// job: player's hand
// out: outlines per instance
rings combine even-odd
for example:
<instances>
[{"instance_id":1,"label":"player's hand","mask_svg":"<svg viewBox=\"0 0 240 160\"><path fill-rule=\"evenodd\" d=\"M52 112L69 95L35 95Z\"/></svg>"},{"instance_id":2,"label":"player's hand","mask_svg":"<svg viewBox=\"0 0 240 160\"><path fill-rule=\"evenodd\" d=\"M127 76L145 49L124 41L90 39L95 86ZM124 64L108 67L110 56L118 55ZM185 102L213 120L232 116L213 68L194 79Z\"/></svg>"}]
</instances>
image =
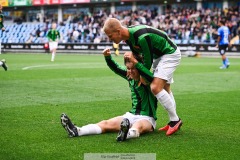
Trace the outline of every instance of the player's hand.
<instances>
[{"instance_id":1,"label":"player's hand","mask_svg":"<svg viewBox=\"0 0 240 160\"><path fill-rule=\"evenodd\" d=\"M105 56L110 56L111 54L110 48L107 48L103 50L102 54Z\"/></svg>"},{"instance_id":2,"label":"player's hand","mask_svg":"<svg viewBox=\"0 0 240 160\"><path fill-rule=\"evenodd\" d=\"M133 52L125 52L124 57L126 59L131 62L135 65L137 63L139 62L134 58L134 57L132 53Z\"/></svg>"},{"instance_id":3,"label":"player's hand","mask_svg":"<svg viewBox=\"0 0 240 160\"><path fill-rule=\"evenodd\" d=\"M218 44L214 47L218 48L219 47Z\"/></svg>"},{"instance_id":4,"label":"player's hand","mask_svg":"<svg viewBox=\"0 0 240 160\"><path fill-rule=\"evenodd\" d=\"M5 28L3 26L2 31L5 31Z\"/></svg>"}]
</instances>

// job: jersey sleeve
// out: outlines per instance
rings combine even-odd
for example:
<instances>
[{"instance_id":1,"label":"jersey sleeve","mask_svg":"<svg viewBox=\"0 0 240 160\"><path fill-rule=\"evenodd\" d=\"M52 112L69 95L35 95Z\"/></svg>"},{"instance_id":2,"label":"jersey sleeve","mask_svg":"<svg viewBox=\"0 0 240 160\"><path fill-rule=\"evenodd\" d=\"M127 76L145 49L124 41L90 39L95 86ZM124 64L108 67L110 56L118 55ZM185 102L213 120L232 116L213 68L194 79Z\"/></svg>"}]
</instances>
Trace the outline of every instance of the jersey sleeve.
<instances>
[{"instance_id":1,"label":"jersey sleeve","mask_svg":"<svg viewBox=\"0 0 240 160\"><path fill-rule=\"evenodd\" d=\"M47 37L49 41L51 39L51 35L49 34L51 34L50 29L47 33Z\"/></svg>"},{"instance_id":2,"label":"jersey sleeve","mask_svg":"<svg viewBox=\"0 0 240 160\"><path fill-rule=\"evenodd\" d=\"M150 70L146 68L142 63L138 62L135 66L141 76L149 82L152 82L154 77L153 78L153 73L149 71Z\"/></svg>"},{"instance_id":3,"label":"jersey sleeve","mask_svg":"<svg viewBox=\"0 0 240 160\"><path fill-rule=\"evenodd\" d=\"M112 56L105 56L105 60L109 68L115 73L127 80L128 80L127 75L127 71L125 66L122 66L120 65L112 59Z\"/></svg>"},{"instance_id":4,"label":"jersey sleeve","mask_svg":"<svg viewBox=\"0 0 240 160\"><path fill-rule=\"evenodd\" d=\"M57 37L60 39L61 37L59 30L58 33Z\"/></svg>"},{"instance_id":5,"label":"jersey sleeve","mask_svg":"<svg viewBox=\"0 0 240 160\"><path fill-rule=\"evenodd\" d=\"M152 65L152 61L153 57L152 56L151 49L148 47L151 47L151 44L148 44L151 42L147 42L147 39L146 38L142 38L140 42L139 40L139 45L141 46L142 52L143 57L144 61L143 63L146 68L149 69L150 69Z\"/></svg>"}]
</instances>

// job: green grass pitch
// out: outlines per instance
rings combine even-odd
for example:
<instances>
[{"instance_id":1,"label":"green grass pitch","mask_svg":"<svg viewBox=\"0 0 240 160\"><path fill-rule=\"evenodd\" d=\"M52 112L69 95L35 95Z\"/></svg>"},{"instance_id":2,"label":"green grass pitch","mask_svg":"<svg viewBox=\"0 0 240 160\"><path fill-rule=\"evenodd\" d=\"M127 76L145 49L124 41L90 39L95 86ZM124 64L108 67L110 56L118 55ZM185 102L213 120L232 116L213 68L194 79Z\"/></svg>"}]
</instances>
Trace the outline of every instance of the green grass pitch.
<instances>
[{"instance_id":1,"label":"green grass pitch","mask_svg":"<svg viewBox=\"0 0 240 160\"><path fill-rule=\"evenodd\" d=\"M131 108L130 93L127 82L112 72L107 66L102 55L91 55L57 54L55 62L50 62L50 54L1 54L0 59L6 58L9 69L6 73L1 67L0 69L0 159L5 160L28 160L77 159L83 160L84 153L156 153L157 160L188 159L195 159L217 160L221 159L236 160L240 158L240 59L230 58L231 66L226 70L220 70L221 58L187 58L183 58L174 76L175 82L172 87L176 102L178 115L183 119L183 125L180 131L168 138L165 133L156 131L119 144L115 140L117 133L111 133L73 138L69 138L60 123L60 115L63 111L71 118L74 123L80 126L90 123L95 123L101 120L123 114ZM167 112L159 105L158 112L157 129L169 122ZM113 58L123 65L123 56Z\"/></svg>"}]
</instances>

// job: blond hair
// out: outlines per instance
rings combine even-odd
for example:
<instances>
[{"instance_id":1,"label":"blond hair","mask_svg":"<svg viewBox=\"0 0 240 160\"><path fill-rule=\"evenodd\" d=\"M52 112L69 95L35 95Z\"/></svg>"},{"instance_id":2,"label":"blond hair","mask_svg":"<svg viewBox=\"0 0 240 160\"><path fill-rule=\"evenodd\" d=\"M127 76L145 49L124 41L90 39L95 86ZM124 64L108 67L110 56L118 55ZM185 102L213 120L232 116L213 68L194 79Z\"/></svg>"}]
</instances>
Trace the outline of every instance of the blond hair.
<instances>
[{"instance_id":1,"label":"blond hair","mask_svg":"<svg viewBox=\"0 0 240 160\"><path fill-rule=\"evenodd\" d=\"M115 18L108 18L105 22L103 28L103 30L104 32L109 31L115 32L116 31L120 28L122 27L122 26L119 20Z\"/></svg>"}]
</instances>

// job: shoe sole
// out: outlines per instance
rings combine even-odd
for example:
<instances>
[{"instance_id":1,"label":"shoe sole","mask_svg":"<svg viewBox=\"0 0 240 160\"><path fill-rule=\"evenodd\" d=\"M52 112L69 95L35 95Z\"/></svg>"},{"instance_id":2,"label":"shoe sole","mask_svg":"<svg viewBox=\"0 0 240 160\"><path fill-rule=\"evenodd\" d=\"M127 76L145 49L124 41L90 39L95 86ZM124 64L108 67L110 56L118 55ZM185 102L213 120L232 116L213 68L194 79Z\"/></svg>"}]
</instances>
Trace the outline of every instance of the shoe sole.
<instances>
[{"instance_id":1,"label":"shoe sole","mask_svg":"<svg viewBox=\"0 0 240 160\"><path fill-rule=\"evenodd\" d=\"M68 118L66 114L62 114L61 117L61 123L63 127L67 132L69 136L69 137L73 137L76 136L73 130L71 129L70 128L68 124L69 123L71 123L70 119Z\"/></svg>"},{"instance_id":2,"label":"shoe sole","mask_svg":"<svg viewBox=\"0 0 240 160\"><path fill-rule=\"evenodd\" d=\"M166 135L169 136L175 133L179 130L180 130L181 127L183 123L181 122L183 121L181 121L177 128L177 129L170 133L167 132Z\"/></svg>"},{"instance_id":3,"label":"shoe sole","mask_svg":"<svg viewBox=\"0 0 240 160\"><path fill-rule=\"evenodd\" d=\"M167 131L169 129L169 125L166 126L158 129L160 130L158 131Z\"/></svg>"},{"instance_id":4,"label":"shoe sole","mask_svg":"<svg viewBox=\"0 0 240 160\"><path fill-rule=\"evenodd\" d=\"M126 139L129 128L130 122L129 124L129 120L124 120L122 121L120 127L121 125L120 131L116 140L120 142L123 141L127 140Z\"/></svg>"}]
</instances>

